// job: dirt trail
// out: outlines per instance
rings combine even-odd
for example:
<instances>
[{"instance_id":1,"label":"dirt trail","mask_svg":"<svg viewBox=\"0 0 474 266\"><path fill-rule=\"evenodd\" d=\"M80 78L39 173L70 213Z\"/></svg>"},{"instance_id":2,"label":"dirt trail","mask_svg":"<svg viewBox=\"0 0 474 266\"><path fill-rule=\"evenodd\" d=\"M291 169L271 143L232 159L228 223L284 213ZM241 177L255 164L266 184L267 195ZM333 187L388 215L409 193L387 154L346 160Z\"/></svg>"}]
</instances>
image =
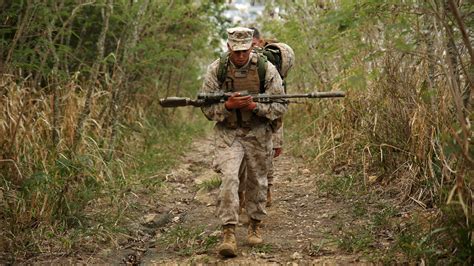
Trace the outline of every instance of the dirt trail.
<instances>
[{"instance_id":1,"label":"dirt trail","mask_svg":"<svg viewBox=\"0 0 474 266\"><path fill-rule=\"evenodd\" d=\"M317 183L319 179L328 177L306 169L303 161L284 154L275 160L276 178L274 189L274 202L272 207L268 208L268 216L264 223L264 244L258 247L251 247L246 244L246 225L241 223L237 228L237 236L239 255L231 259L222 259L216 252L216 243L220 238L220 228L215 205L218 189L209 190L198 185L201 181L212 179L215 175L211 167L212 154L211 137L194 142L192 149L175 170L167 175L167 184L161 205L152 210L145 216L143 221L136 221L143 232L141 240L123 245L119 255L115 254L106 259L107 262L133 264L137 263L152 264L183 263L236 263L240 264L283 263L293 262L298 263L349 263L360 262L361 258L356 254L347 254L337 249L337 236L342 228L349 226L354 222L349 208L343 202L327 197L319 191Z\"/></svg>"}]
</instances>

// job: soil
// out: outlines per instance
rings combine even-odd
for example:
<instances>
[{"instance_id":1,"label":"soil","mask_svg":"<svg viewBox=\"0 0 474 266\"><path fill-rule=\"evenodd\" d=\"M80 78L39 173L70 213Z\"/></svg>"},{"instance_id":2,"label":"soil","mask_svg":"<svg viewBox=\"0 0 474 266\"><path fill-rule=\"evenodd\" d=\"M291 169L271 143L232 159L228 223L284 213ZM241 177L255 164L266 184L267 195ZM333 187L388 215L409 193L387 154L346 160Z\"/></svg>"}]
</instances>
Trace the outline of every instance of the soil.
<instances>
[{"instance_id":1,"label":"soil","mask_svg":"<svg viewBox=\"0 0 474 266\"><path fill-rule=\"evenodd\" d=\"M328 176L307 169L304 162L300 159L292 157L284 153L274 161L276 178L273 188L273 205L267 209L268 215L263 227L264 244L253 248L246 244L247 218L245 214L241 215L241 220L236 230L238 249L238 256L234 258L222 258L215 252L220 238L221 228L216 212L216 204L218 188L207 189L197 185L205 180L210 180L216 176L211 167L212 156L211 137L194 142L192 149L175 170L167 175L167 186L161 204L147 213L137 226L144 232L141 239L125 245L118 252L114 251L99 261L111 263L144 264L206 263L233 264L342 263L364 263L364 259L359 255L341 251L337 244L337 237L343 228L355 222L349 208L344 202L321 193L318 188L318 181Z\"/></svg>"}]
</instances>

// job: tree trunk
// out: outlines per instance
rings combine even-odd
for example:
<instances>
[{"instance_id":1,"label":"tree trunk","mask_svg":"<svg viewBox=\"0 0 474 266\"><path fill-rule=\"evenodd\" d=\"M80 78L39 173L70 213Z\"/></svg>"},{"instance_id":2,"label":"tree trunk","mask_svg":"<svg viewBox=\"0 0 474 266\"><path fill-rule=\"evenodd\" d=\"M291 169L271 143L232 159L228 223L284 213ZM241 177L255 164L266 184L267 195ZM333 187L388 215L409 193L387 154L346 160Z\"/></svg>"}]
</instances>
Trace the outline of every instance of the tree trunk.
<instances>
[{"instance_id":1,"label":"tree trunk","mask_svg":"<svg viewBox=\"0 0 474 266\"><path fill-rule=\"evenodd\" d=\"M120 88L123 82L122 82L126 74L122 73L118 76L118 80L114 84L112 92L111 109L110 107L111 115L111 119L112 129L110 137L110 142L108 160L112 160L117 139L118 129L120 118L122 105L121 100L123 92ZM121 64L124 69L127 65L132 63L134 58L133 54L131 52L136 46L139 39L139 34L141 30L142 24L142 19L148 7L149 0L145 0L141 2L135 18L132 22L132 30L128 39L124 46L123 58L122 59Z\"/></svg>"},{"instance_id":2,"label":"tree trunk","mask_svg":"<svg viewBox=\"0 0 474 266\"><path fill-rule=\"evenodd\" d=\"M463 93L464 106L468 110L470 110L470 103L472 92L474 85L474 53L464 22L461 17L462 17L459 11L458 7L453 0L448 0L449 9L453 15L458 25L460 31L462 35L462 39L465 46L468 51L470 58L470 63L466 75L467 79L467 83L466 89Z\"/></svg>"},{"instance_id":3,"label":"tree trunk","mask_svg":"<svg viewBox=\"0 0 474 266\"><path fill-rule=\"evenodd\" d=\"M73 145L73 151L76 152L79 144L82 138L82 133L85 120L87 119L90 113L91 107L92 95L95 87L97 83L97 79L100 67L104 58L105 44L106 37L109 27L109 21L110 17L113 7L113 0L108 0L106 6L102 8L103 26L97 42L97 49L98 51L97 56L92 68L92 73L87 87L87 91L84 108L83 109L79 116L74 136Z\"/></svg>"}]
</instances>

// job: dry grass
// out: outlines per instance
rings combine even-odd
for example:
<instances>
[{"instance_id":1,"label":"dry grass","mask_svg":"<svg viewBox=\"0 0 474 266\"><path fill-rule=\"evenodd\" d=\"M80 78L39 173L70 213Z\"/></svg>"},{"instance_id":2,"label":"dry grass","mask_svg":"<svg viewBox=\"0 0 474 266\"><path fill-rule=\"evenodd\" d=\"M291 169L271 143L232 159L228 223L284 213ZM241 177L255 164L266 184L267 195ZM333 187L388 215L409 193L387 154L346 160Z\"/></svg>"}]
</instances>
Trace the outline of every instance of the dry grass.
<instances>
[{"instance_id":1,"label":"dry grass","mask_svg":"<svg viewBox=\"0 0 474 266\"><path fill-rule=\"evenodd\" d=\"M73 79L55 87L55 92L30 88L27 80L19 82L12 75L1 75L0 80L0 148L0 179L2 186L0 198L2 207L1 216L2 232L2 249L14 252L38 253L51 252L62 252L74 249L75 238L70 233L71 228L84 225L84 209L90 201L98 196L101 189L105 186L106 182L110 183L123 166L122 160L106 161L104 156L108 150L107 137L110 133L110 127L103 126L107 116L100 117L101 110L108 101L106 90L92 95L92 105L91 112L84 124L83 137L75 153L71 151L78 118L85 100L83 89L77 80ZM133 119L140 119L141 110L134 113ZM53 101L54 94L60 99ZM122 151L118 159L125 155ZM59 104L55 110L54 104Z\"/></svg>"},{"instance_id":2,"label":"dry grass","mask_svg":"<svg viewBox=\"0 0 474 266\"><path fill-rule=\"evenodd\" d=\"M78 120L85 102L86 93L76 79L57 87L58 101L54 101L51 91L40 91L27 86L27 82L18 82L13 76L3 75L0 79L0 156L0 256L7 260L18 260L30 256L43 256L47 254L67 255L73 252L94 253L106 246L118 246L119 242L128 237L127 222L138 219L150 201L158 201L159 190L167 172L192 137L200 132L207 123L204 118L196 120L194 113L187 110L165 113L146 119L145 105L150 113L154 107L138 101L131 101L124 109L119 126L120 134L112 160L109 159L111 134L113 125L107 107L110 103L110 96L107 90L98 89L92 94L91 109L84 123L81 139L73 152L74 138ZM187 124L173 122L171 116L178 121L187 120ZM59 103L59 107L54 112L54 103ZM53 130L57 130L55 141Z\"/></svg>"},{"instance_id":3,"label":"dry grass","mask_svg":"<svg viewBox=\"0 0 474 266\"><path fill-rule=\"evenodd\" d=\"M439 241L440 246L463 242L456 248L469 249L473 245L461 239L471 239L473 212L472 199L474 195L472 153L472 130L469 122L472 118L472 110L467 106L461 107L455 103L462 97L462 90L451 88L452 84L444 66L436 65L425 57L404 54L403 52L386 52L379 60L380 74L374 79L367 79L365 88L353 88L349 85L346 98L342 101L319 102L306 105L294 105L285 120L290 150L295 154L305 157L319 168L331 169L334 174L344 172L353 174L368 189L372 189L374 183L383 184L385 195L397 199L397 205L402 206L412 205L427 211L434 207L454 210L450 211L437 212L438 226L453 226L458 232L440 230L433 241ZM467 87L467 80L460 79L459 88ZM456 224L440 222L451 220L450 215L455 215ZM473 259L468 255L462 255L464 251L459 251L460 257ZM437 75L429 76L430 71Z\"/></svg>"}]
</instances>

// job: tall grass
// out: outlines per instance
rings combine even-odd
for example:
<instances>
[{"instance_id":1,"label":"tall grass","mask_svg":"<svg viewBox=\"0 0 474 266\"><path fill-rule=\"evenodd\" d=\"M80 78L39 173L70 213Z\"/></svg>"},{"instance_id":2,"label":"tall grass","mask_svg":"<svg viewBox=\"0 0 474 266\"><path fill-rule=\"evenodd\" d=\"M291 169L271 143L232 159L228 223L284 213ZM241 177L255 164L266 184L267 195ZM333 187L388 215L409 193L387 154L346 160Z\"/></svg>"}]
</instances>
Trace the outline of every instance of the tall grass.
<instances>
[{"instance_id":1,"label":"tall grass","mask_svg":"<svg viewBox=\"0 0 474 266\"><path fill-rule=\"evenodd\" d=\"M197 117L192 110L174 111L161 109L158 105L158 98L174 94L189 96L195 94L200 82L198 78L203 69L201 61L208 62L215 52L220 24L216 26L222 11L220 4L209 1L194 3L154 1L106 1L81 3L68 1L57 2L6 1L0 3L0 120L0 249L13 259L46 254L66 254L75 250L93 252L98 250L98 245L117 245L116 237L125 231L124 226L137 212L141 203L134 192L140 190L151 199L163 180L163 176L176 161L194 136L200 134L205 124L200 113ZM170 146L176 140L182 145Z\"/></svg>"},{"instance_id":2,"label":"tall grass","mask_svg":"<svg viewBox=\"0 0 474 266\"><path fill-rule=\"evenodd\" d=\"M438 218L438 227L444 228L428 239L438 243L438 249L443 250L445 245L450 245L456 254L452 261L472 261L472 219L473 173L472 166L460 146L464 143L470 143L470 139L462 139L462 130L456 118L456 111L453 107L453 97L445 81L440 80L436 89L430 90L424 87L423 66L418 66L416 71L399 71L392 66L411 59L387 55L386 65L382 66L386 72L368 85L364 90L348 89L345 100L293 105L285 119L287 149L294 154L304 158L317 169L331 169L330 174L351 174L369 190L374 182L382 184L391 196L397 198L398 206L414 205L422 209L440 208L443 212ZM417 258L431 254L419 252L410 254ZM441 258L447 254L441 252L436 254Z\"/></svg>"},{"instance_id":3,"label":"tall grass","mask_svg":"<svg viewBox=\"0 0 474 266\"><path fill-rule=\"evenodd\" d=\"M73 80L67 85L71 86L63 89L61 119L57 124L59 140L58 144L54 146L52 130L53 109L51 105L52 99L47 93L33 89L14 81L12 76L3 75L0 81L2 85L0 143L3 158L0 162L1 202L1 246L3 251L13 256L40 254L51 252L68 253L80 247L85 251L92 248L100 242L112 244L117 232L125 230L127 218L137 214L131 209L124 207L139 203L131 200L131 195L138 190L150 196L164 180L164 176L187 147L193 137L201 133L208 124L196 110L181 110L177 112L162 110L160 117L146 117L144 107L134 106L135 115L127 118L121 126L121 143L113 160L108 159L107 143L104 143L104 132L99 119L94 119L100 112L102 106L98 103L104 95L94 94L90 118L84 124L84 130L87 134L78 150L72 153L72 144L74 136L73 124L77 121L78 105L84 101L85 94L77 91L79 86Z\"/></svg>"},{"instance_id":4,"label":"tall grass","mask_svg":"<svg viewBox=\"0 0 474 266\"><path fill-rule=\"evenodd\" d=\"M329 101L295 105L285 119L289 151L304 157L318 168L332 169L332 174L350 174L369 191L375 181L383 185L387 193L396 198L400 206L413 205L425 210L436 207L443 211L437 218L437 227L447 228L438 232L431 240L439 242L439 247L448 246L456 259L474 261L473 255L467 255L466 250L472 250L473 189L472 122L472 56L468 52L472 45L466 42L452 28L463 30L461 22L454 26L446 20L454 21L455 12L440 3L416 1L408 3L360 1L351 3L343 1L329 2L321 1L319 5L300 2L285 6L284 20L270 20L267 24L273 34L293 47L297 55L297 62L288 82L288 91L340 89L347 91L345 100ZM462 12L469 12L472 5L467 3L456 8ZM468 25L473 19L461 16Z\"/></svg>"}]
</instances>

